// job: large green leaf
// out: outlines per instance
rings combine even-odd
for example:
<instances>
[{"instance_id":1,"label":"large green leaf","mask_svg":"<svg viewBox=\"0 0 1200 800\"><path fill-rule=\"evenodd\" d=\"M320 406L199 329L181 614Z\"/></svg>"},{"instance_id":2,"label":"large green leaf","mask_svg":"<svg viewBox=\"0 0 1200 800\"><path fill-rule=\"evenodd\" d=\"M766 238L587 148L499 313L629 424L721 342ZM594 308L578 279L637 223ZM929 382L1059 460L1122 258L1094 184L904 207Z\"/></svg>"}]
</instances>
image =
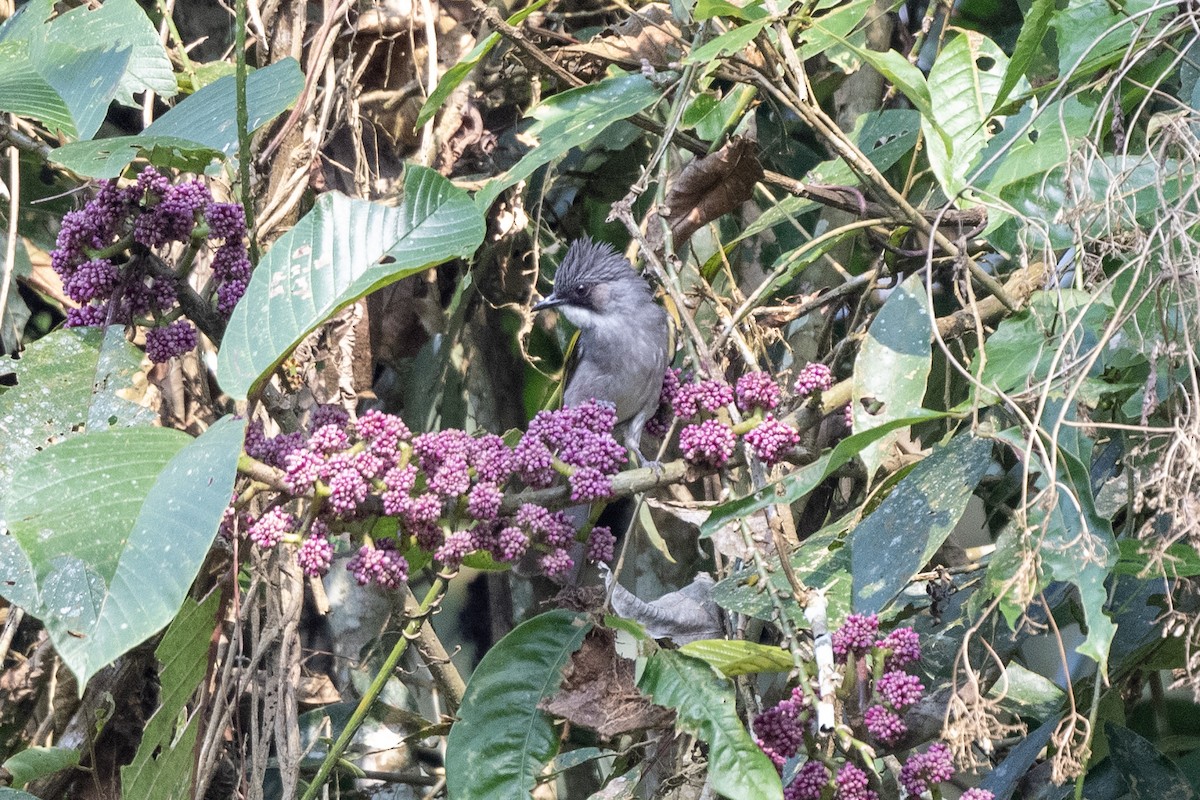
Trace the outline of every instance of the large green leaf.
<instances>
[{"instance_id":1,"label":"large green leaf","mask_svg":"<svg viewBox=\"0 0 1200 800\"><path fill-rule=\"evenodd\" d=\"M187 715L187 703L203 680L207 669L207 656L221 598L220 592L213 592L199 605L187 597L181 610L164 634L155 654L162 666L159 676L160 704L146 724L138 750L132 762L121 769L122 800L173 800L191 797L194 750L199 720L198 715Z\"/></svg>"},{"instance_id":2,"label":"large green leaf","mask_svg":"<svg viewBox=\"0 0 1200 800\"><path fill-rule=\"evenodd\" d=\"M409 166L406 173L403 199L398 207L354 199L333 192L322 195L315 207L273 245L256 269L245 295L232 314L219 352L217 374L222 388L235 398L244 398L304 337L343 307L375 289L451 259L470 256L484 239L484 220L471 200L442 176L424 167Z\"/></svg>"},{"instance_id":3,"label":"large green leaf","mask_svg":"<svg viewBox=\"0 0 1200 800\"><path fill-rule=\"evenodd\" d=\"M740 800L781 800L783 788L779 776L770 760L755 743L738 717L733 685L705 662L674 651L660 650L649 658L638 683L639 688L651 696L656 704L674 709L677 714L676 727L708 744L708 775L712 788L723 796Z\"/></svg>"},{"instance_id":4,"label":"large green leaf","mask_svg":"<svg viewBox=\"0 0 1200 800\"><path fill-rule=\"evenodd\" d=\"M1195 790L1175 763L1155 747L1153 743L1129 729L1106 722L1104 728L1110 747L1109 756L1128 789L1128 796L1132 800L1189 800L1196 797Z\"/></svg>"},{"instance_id":5,"label":"large green leaf","mask_svg":"<svg viewBox=\"0 0 1200 800\"><path fill-rule=\"evenodd\" d=\"M1077 426L1061 428L1057 434L1058 455L1057 504L1051 511L1039 551L1043 563L1054 578L1074 584L1078 591L1086 628L1086 639L1075 649L1098 663L1101 674L1107 677L1109 650L1117 628L1105 609L1109 600L1109 574L1117 560L1117 547L1110 520L1097 512L1089 467L1092 461L1093 440L1082 434ZM1069 421L1080 423L1074 407L1056 401L1047 405L1046 425L1061 413Z\"/></svg>"},{"instance_id":6,"label":"large green leaf","mask_svg":"<svg viewBox=\"0 0 1200 800\"><path fill-rule=\"evenodd\" d=\"M236 76L229 75L203 87L157 119L142 132L148 136L160 136L186 140L223 152L227 157L236 154L238 143L236 119ZM296 60L289 57L252 72L246 78L246 99L249 131L254 131L291 107L303 87L304 77Z\"/></svg>"},{"instance_id":7,"label":"large green leaf","mask_svg":"<svg viewBox=\"0 0 1200 800\"><path fill-rule=\"evenodd\" d=\"M983 364L979 372L979 354L971 366L984 390L977 392L980 402L994 402L998 393L1020 392L1046 379L1054 365L1063 363L1059 352L1068 356L1067 361L1085 355L1100 344L1102 332L1112 312L1103 300L1081 290L1063 289L1052 292L1037 292L1032 295L1026 308L1003 321L988 339L982 352Z\"/></svg>"},{"instance_id":8,"label":"large green leaf","mask_svg":"<svg viewBox=\"0 0 1200 800\"><path fill-rule=\"evenodd\" d=\"M701 536L710 537L726 525L777 504L789 505L804 497L835 471L856 456L863 449L898 428L945 417L946 413L917 409L906 417L888 421L875 428L860 432L842 440L831 450L812 463L789 474L779 481L742 498L716 506L701 527Z\"/></svg>"},{"instance_id":9,"label":"large green leaf","mask_svg":"<svg viewBox=\"0 0 1200 800\"><path fill-rule=\"evenodd\" d=\"M989 140L979 160L981 168L971 179L974 185L983 186L988 193L997 193L1010 184L1034 176L1041 177L1068 161L1079 139L1085 136L1095 117L1096 109L1084 103L1077 94L1041 107L1031 103L1024 105L1018 113L1005 119L1004 129ZM989 208L989 219L995 214Z\"/></svg>"},{"instance_id":10,"label":"large green leaf","mask_svg":"<svg viewBox=\"0 0 1200 800\"><path fill-rule=\"evenodd\" d=\"M176 94L177 86L171 63L153 24L135 0L107 0L98 7L80 6L53 17L55 0L32 0L21 9L24 20L18 23L18 35L28 36L30 41L65 44L81 50L129 50L128 64L122 71L116 93L117 102L130 106L138 105L133 96L137 92L151 91L167 99ZM35 49L35 60L45 61L38 56Z\"/></svg>"},{"instance_id":11,"label":"large green leaf","mask_svg":"<svg viewBox=\"0 0 1200 800\"><path fill-rule=\"evenodd\" d=\"M32 43L11 38L0 40L0 110L36 119L53 131L72 138L89 139L99 127L116 92L130 55L129 50L80 49L69 44L53 42Z\"/></svg>"},{"instance_id":12,"label":"large green leaf","mask_svg":"<svg viewBox=\"0 0 1200 800\"><path fill-rule=\"evenodd\" d=\"M1065 8L1055 11L1050 24L1056 31L1060 79L1087 79L1104 66L1114 63L1141 45L1138 40L1157 35L1163 20L1172 13L1171 8L1151 0L1125 0L1117 6L1085 0L1070 0ZM1152 9L1157 9L1154 14L1146 15Z\"/></svg>"},{"instance_id":13,"label":"large green leaf","mask_svg":"<svg viewBox=\"0 0 1200 800\"><path fill-rule=\"evenodd\" d=\"M645 109L659 98L661 91L642 75L622 75L554 95L528 112L536 120L524 134L540 142L508 171L492 179L476 194L476 205L485 213L502 191L531 175L534 171L573 148L599 137L614 123L625 119Z\"/></svg>"},{"instance_id":14,"label":"large green leaf","mask_svg":"<svg viewBox=\"0 0 1200 800\"><path fill-rule=\"evenodd\" d=\"M928 80L932 115L921 120L928 147L927 154L933 171L947 196L955 199L966 186L966 176L987 142L989 135L988 122L1002 83L1008 59L995 43L977 31L962 31L945 46L931 69Z\"/></svg>"},{"instance_id":15,"label":"large green leaf","mask_svg":"<svg viewBox=\"0 0 1200 800\"><path fill-rule=\"evenodd\" d=\"M853 430L858 431L875 428L883 423L906 417L921 408L932 359L932 320L922 276L914 273L892 292L872 322L854 364L852 404ZM895 439L894 433L865 446L859 454L867 469L867 475L873 477Z\"/></svg>"},{"instance_id":16,"label":"large green leaf","mask_svg":"<svg viewBox=\"0 0 1200 800\"><path fill-rule=\"evenodd\" d=\"M135 135L91 140L66 144L51 151L50 159L80 175L95 178L117 178L135 158L143 157L156 166L180 171L201 174L213 161L225 157L221 151L188 140L162 136Z\"/></svg>"},{"instance_id":17,"label":"large green leaf","mask_svg":"<svg viewBox=\"0 0 1200 800\"><path fill-rule=\"evenodd\" d=\"M0 558L0 593L10 597L12 573L21 581L33 576L34 586L18 589L23 597L36 593L29 610L42 619L58 652L79 679L80 692L91 675L171 622L205 558L230 499L245 423L229 416L195 439L175 430L151 427L90 432L55 444L20 464L13 476L7 511L11 540L20 550L7 549ZM19 554L25 563L12 563Z\"/></svg>"},{"instance_id":18,"label":"large green leaf","mask_svg":"<svg viewBox=\"0 0 1200 800\"><path fill-rule=\"evenodd\" d=\"M125 340L123 327L114 326L105 331L98 328L59 329L31 343L19 359L0 357L0 374L15 374L18 383L0 395L0 502L10 494L9 487L13 472L22 461L48 445L84 430L99 431L112 426L150 425L156 416L153 412L121 397L119 393L130 388L139 374L143 353Z\"/></svg>"},{"instance_id":19,"label":"large green leaf","mask_svg":"<svg viewBox=\"0 0 1200 800\"><path fill-rule=\"evenodd\" d=\"M959 521L975 488L991 464L991 442L964 432L917 464L884 500L850 535L851 571L854 583L853 606L856 613L878 613L901 591L941 545Z\"/></svg>"},{"instance_id":20,"label":"large green leaf","mask_svg":"<svg viewBox=\"0 0 1200 800\"><path fill-rule=\"evenodd\" d=\"M778 646L774 647L746 641L722 639L718 640L701 640L690 642L680 647L680 652L704 661L728 677L765 672L789 672L794 666L792 655Z\"/></svg>"},{"instance_id":21,"label":"large green leaf","mask_svg":"<svg viewBox=\"0 0 1200 800\"><path fill-rule=\"evenodd\" d=\"M16 786L22 786L62 770L74 767L79 763L81 754L78 749L59 747L30 747L11 756L4 761L2 766L10 775L10 782Z\"/></svg>"},{"instance_id":22,"label":"large green leaf","mask_svg":"<svg viewBox=\"0 0 1200 800\"><path fill-rule=\"evenodd\" d=\"M864 21L873 6L874 0L851 0L848 2L828 3L820 16L814 16L810 26L800 32L797 50L799 57L804 61L819 55L844 40Z\"/></svg>"},{"instance_id":23,"label":"large green leaf","mask_svg":"<svg viewBox=\"0 0 1200 800\"><path fill-rule=\"evenodd\" d=\"M795 577L803 586L825 592L828 603L827 616L831 628L837 628L851 611L851 593L850 554L842 538L851 521L845 518L808 537L788 556ZM793 591L785 572L778 567L778 555L772 555L768 561L769 581L764 585L761 581L756 567L749 565L717 583L713 590L713 601L727 610L770 622L775 621L780 608L796 628L805 629L811 627L802 607L796 602L778 602L778 598L791 596Z\"/></svg>"},{"instance_id":24,"label":"large green leaf","mask_svg":"<svg viewBox=\"0 0 1200 800\"><path fill-rule=\"evenodd\" d=\"M567 660L581 645L592 624L585 615L556 609L520 624L485 654L469 681L458 716L447 739L446 770L447 792L455 800L512 800L529 797L540 774L558 751L559 734L538 705L541 700L557 692Z\"/></svg>"}]
</instances>

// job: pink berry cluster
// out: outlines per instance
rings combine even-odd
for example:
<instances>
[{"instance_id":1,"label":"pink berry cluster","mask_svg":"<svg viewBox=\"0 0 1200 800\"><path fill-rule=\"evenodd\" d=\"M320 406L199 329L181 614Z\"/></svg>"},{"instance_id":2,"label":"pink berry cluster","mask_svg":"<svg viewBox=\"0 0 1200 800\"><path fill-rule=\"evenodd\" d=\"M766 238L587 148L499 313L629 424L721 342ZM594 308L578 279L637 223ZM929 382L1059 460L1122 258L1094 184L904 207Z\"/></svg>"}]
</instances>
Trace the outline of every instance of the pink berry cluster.
<instances>
[{"instance_id":1,"label":"pink berry cluster","mask_svg":"<svg viewBox=\"0 0 1200 800\"><path fill-rule=\"evenodd\" d=\"M174 183L148 165L130 185L121 188L115 181L101 181L96 194L83 208L64 215L51 258L52 267L62 280L65 294L80 306L67 311L67 327L133 323L151 317L159 324L147 331L146 354L157 364L195 348L198 334L189 322L177 320L177 278L156 274L149 266L146 253L182 243L194 249L204 245L214 248L212 264L215 307L226 318L244 293L250 277L250 263L246 253L244 209L238 204L214 202L208 188L198 180Z\"/></svg>"},{"instance_id":2,"label":"pink berry cluster","mask_svg":"<svg viewBox=\"0 0 1200 800\"><path fill-rule=\"evenodd\" d=\"M611 477L617 473L628 458L625 448L615 440L612 433L617 421L615 406L606 403L590 401L577 406L538 413L530 423L526 432L514 450L515 468L527 485L538 487L552 485L559 471L556 466L562 464L568 474L572 501L585 504L612 496Z\"/></svg>"},{"instance_id":3,"label":"pink berry cluster","mask_svg":"<svg viewBox=\"0 0 1200 800\"><path fill-rule=\"evenodd\" d=\"M918 678L902 669L921 658L919 636L912 628L900 627L881 637L877 616L851 614L831 638L836 662L853 665L859 677L866 681L871 704L864 713L864 726L872 738L885 745L895 745L907 732L901 714L919 701L925 689ZM784 699L755 717L753 728L756 743L785 777L789 761L796 757L806 758L785 787L784 800L879 800L865 771L847 758L832 759L816 750L806 750L806 735L811 736L812 705L799 686ZM954 766L948 746L938 741L922 752L914 752L904 762L898 779L911 796L918 796L953 778ZM991 792L974 788L964 795L968 800L992 800Z\"/></svg>"},{"instance_id":4,"label":"pink berry cluster","mask_svg":"<svg viewBox=\"0 0 1200 800\"><path fill-rule=\"evenodd\" d=\"M685 459L696 465L709 468L720 468L728 462L736 448L737 436L723 412L727 406L734 403L741 412L752 417L756 423L744 434L745 441L762 461L769 465L777 464L800 442L800 435L795 429L774 417L772 413L781 403L782 390L768 373L759 371L742 375L733 387L719 380L683 382L672 372L673 381L664 381L664 399L669 401L675 416L690 422L681 429L679 439L680 451Z\"/></svg>"},{"instance_id":5,"label":"pink berry cluster","mask_svg":"<svg viewBox=\"0 0 1200 800\"><path fill-rule=\"evenodd\" d=\"M919 637L912 628L904 627L895 629L882 638L878 638L879 628L877 615L851 614L833 636L833 648L836 660L845 664L851 656L860 659L871 657L880 664L872 688L873 703L865 709L863 723L868 732L880 743L891 746L896 744L909 732L901 715L921 699L925 689L918 677L904 671L904 667L920 659Z\"/></svg>"},{"instance_id":6,"label":"pink berry cluster","mask_svg":"<svg viewBox=\"0 0 1200 800\"><path fill-rule=\"evenodd\" d=\"M803 398L832 388L834 382L832 372L828 366L819 362L813 362L805 365L797 375L793 387L795 394L799 397Z\"/></svg>"},{"instance_id":7,"label":"pink berry cluster","mask_svg":"<svg viewBox=\"0 0 1200 800\"><path fill-rule=\"evenodd\" d=\"M566 514L527 503L510 514L502 509L505 488L512 483L544 487L558 475L554 462L565 464L575 497L578 493L574 478L593 469L606 480L625 461L625 452L611 437L615 416L611 407L592 403L539 415L515 448L493 433L473 436L455 428L414 436L399 417L372 410L353 420L338 406L316 406L303 430L267 437L259 423L249 424L245 444L247 455L281 471L282 493L261 513L245 521L248 537L258 548L269 549L286 539L298 543L297 560L304 573L318 577L328 572L334 558L334 531L354 527L354 521L379 516L396 518L398 534L365 540L346 565L357 581L395 589L409 577L408 557L418 552L448 568L457 568L468 554L481 551L508 564L531 555L547 575L563 579L576 565L574 547L581 537ZM582 542L581 554L589 561L612 561L616 538L607 527L595 527ZM541 469L549 460L551 474Z\"/></svg>"}]
</instances>

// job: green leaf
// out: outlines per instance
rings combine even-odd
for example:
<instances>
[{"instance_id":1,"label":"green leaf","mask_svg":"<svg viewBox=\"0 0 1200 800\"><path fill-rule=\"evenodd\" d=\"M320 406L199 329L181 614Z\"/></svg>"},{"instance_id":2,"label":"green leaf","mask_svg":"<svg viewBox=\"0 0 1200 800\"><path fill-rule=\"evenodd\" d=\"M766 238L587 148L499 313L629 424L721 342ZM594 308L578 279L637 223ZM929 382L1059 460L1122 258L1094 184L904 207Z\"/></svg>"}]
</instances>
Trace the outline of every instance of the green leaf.
<instances>
[{"instance_id":1,"label":"green leaf","mask_svg":"<svg viewBox=\"0 0 1200 800\"><path fill-rule=\"evenodd\" d=\"M1058 477L1057 505L1052 509L1039 550L1043 564L1055 579L1070 582L1077 587L1086 625L1086 640L1075 649L1096 661L1103 676L1107 677L1109 649L1117 628L1104 609L1109 599L1108 574L1116 560L1116 544L1110 520L1097 513L1088 466L1091 462L1092 440L1081 434L1079 428L1067 427L1058 432ZM1047 405L1043 424L1047 430L1060 413L1068 420L1079 422L1073 405L1060 412L1061 401L1054 401Z\"/></svg>"},{"instance_id":2,"label":"green leaf","mask_svg":"<svg viewBox=\"0 0 1200 800\"><path fill-rule=\"evenodd\" d=\"M1043 51L1043 42L1049 29L1051 16L1055 9L1055 0L1032 0L1017 38L1012 57L1009 61L992 107L992 114L1006 103L1013 89L1017 87L1036 55Z\"/></svg>"},{"instance_id":3,"label":"green leaf","mask_svg":"<svg viewBox=\"0 0 1200 800\"><path fill-rule=\"evenodd\" d=\"M91 675L171 622L206 556L231 495L245 422L228 416L195 440L181 432L160 428L119 429L91 432L57 443L22 463L15 472L7 510L11 538L24 554L36 582L38 605L29 610L42 619L58 652L78 678L81 694Z\"/></svg>"},{"instance_id":4,"label":"green leaf","mask_svg":"<svg viewBox=\"0 0 1200 800\"><path fill-rule=\"evenodd\" d=\"M452 725L447 741L446 766L447 792L454 800L509 799L528 797L546 766L558 752L559 737L549 719L537 708L540 701L556 692L562 680L562 670L573 653L578 650L591 626L586 615L556 610L538 616L516 627L486 653L470 678L456 722Z\"/></svg>"},{"instance_id":5,"label":"green leaf","mask_svg":"<svg viewBox=\"0 0 1200 800\"><path fill-rule=\"evenodd\" d=\"M1148 740L1126 728L1106 722L1104 727L1110 748L1109 756L1128 789L1131 800L1189 800L1196 796L1194 789L1175 763L1161 752Z\"/></svg>"},{"instance_id":6,"label":"green leaf","mask_svg":"<svg viewBox=\"0 0 1200 800\"><path fill-rule=\"evenodd\" d=\"M466 77L498 43L501 37L498 33L492 32L478 42L474 48L444 74L419 111L414 127L416 129L423 127L440 109L443 104ZM534 6L543 4L549 0L542 0Z\"/></svg>"},{"instance_id":7,"label":"green leaf","mask_svg":"<svg viewBox=\"0 0 1200 800\"><path fill-rule=\"evenodd\" d=\"M493 32L478 42L472 50L442 76L434 90L428 97L419 112L413 129L422 128L441 107L446 100L461 83L475 66L491 51L500 40L500 34ZM545 5L550 0L536 0L506 20L507 24L516 27L530 15Z\"/></svg>"},{"instance_id":8,"label":"green leaf","mask_svg":"<svg viewBox=\"0 0 1200 800\"><path fill-rule=\"evenodd\" d=\"M828 602L827 618L831 629L838 627L851 610L850 554L841 538L852 520L846 517L809 536L788 557L797 578L804 586L825 591ZM762 585L755 566L747 567L718 582L713 591L713 600L722 608L769 622L776 620L777 604L772 597L790 597L793 591L784 572L780 569L777 555L768 559L767 567L770 574L768 585ZM784 602L781 609L798 629L808 629L811 625L799 603Z\"/></svg>"},{"instance_id":9,"label":"green leaf","mask_svg":"<svg viewBox=\"0 0 1200 800\"><path fill-rule=\"evenodd\" d=\"M129 50L81 50L65 43L17 41L10 38L0 41L0 110L36 119L53 131L72 138L89 139L98 129L115 94L129 57Z\"/></svg>"},{"instance_id":10,"label":"green leaf","mask_svg":"<svg viewBox=\"0 0 1200 800\"><path fill-rule=\"evenodd\" d=\"M93 178L117 178L136 158L143 158L158 167L199 174L204 172L213 161L224 159L224 154L220 151L188 140L171 137L138 135L117 137L70 143L50 151L50 160L63 166L80 175Z\"/></svg>"},{"instance_id":11,"label":"green leaf","mask_svg":"<svg viewBox=\"0 0 1200 800\"><path fill-rule=\"evenodd\" d=\"M708 744L708 775L712 788L722 796L744 800L781 800L782 784L773 764L755 743L738 717L732 684L703 661L674 651L660 650L649 658L638 683L639 689L651 695L655 703L674 709L677 714L676 727Z\"/></svg>"},{"instance_id":12,"label":"green leaf","mask_svg":"<svg viewBox=\"0 0 1200 800\"><path fill-rule=\"evenodd\" d=\"M1103 67L1120 59L1132 47L1138 47L1136 39L1156 35L1163 19L1171 12L1167 7L1160 6L1153 0L1124 0L1117 6L1085 0L1070 0L1065 8L1055 12L1050 24L1055 29L1059 56L1059 73L1062 78L1086 79ZM1158 11L1150 16L1145 13L1158 6Z\"/></svg>"},{"instance_id":13,"label":"green leaf","mask_svg":"<svg viewBox=\"0 0 1200 800\"><path fill-rule=\"evenodd\" d=\"M1169 546L1163 554L1147 552L1147 544L1137 539L1122 539L1118 541L1119 551L1119 559L1114 568L1114 574L1135 576L1150 575L1164 575L1170 579L1200 576L1200 553L1191 545L1184 542L1177 542Z\"/></svg>"},{"instance_id":14,"label":"green leaf","mask_svg":"<svg viewBox=\"0 0 1200 800\"><path fill-rule=\"evenodd\" d=\"M972 364L972 371L980 376L979 383L989 391L982 392L980 402L995 402L998 393L1019 392L1047 378L1060 352L1075 356L1081 355L1098 345L1100 332L1110 315L1110 310L1101 299L1081 290L1062 289L1051 292L1035 292L1024 310L1004 320L987 340L983 353L986 359L981 373L977 372L978 356Z\"/></svg>"},{"instance_id":15,"label":"green leaf","mask_svg":"<svg viewBox=\"0 0 1200 800\"><path fill-rule=\"evenodd\" d=\"M921 118L919 113L911 109L887 109L860 115L850 136L860 150L876 168L882 172L891 168L902 158L911 154L916 145L921 129ZM806 180L812 182L833 185L855 185L860 182L858 176L840 157L823 163L814 168Z\"/></svg>"},{"instance_id":16,"label":"green leaf","mask_svg":"<svg viewBox=\"0 0 1200 800\"><path fill-rule=\"evenodd\" d=\"M123 398L118 394L132 387L139 376L143 353L125 340L123 326L114 326L105 331L98 328L59 329L29 344L20 359L0 356L0 374L16 374L17 385L0 394L0 477L0 502L10 495L9 487L13 472L22 461L52 443L78 433L85 428L98 432L112 426L150 425L156 418L155 413Z\"/></svg>"},{"instance_id":17,"label":"green leaf","mask_svg":"<svg viewBox=\"0 0 1200 800\"><path fill-rule=\"evenodd\" d=\"M928 82L932 114L921 121L928 145L927 154L933 171L947 196L955 199L966 187L966 176L990 137L988 122L1000 88L1008 59L995 43L981 34L973 31L962 31L945 46L930 71Z\"/></svg>"},{"instance_id":18,"label":"green leaf","mask_svg":"<svg viewBox=\"0 0 1200 800\"><path fill-rule=\"evenodd\" d=\"M853 430L858 431L907 416L915 409L921 408L932 359L932 320L922 276L918 273L912 275L892 292L872 322L854 364L852 404ZM860 453L869 477L873 477L896 437L891 435L864 447Z\"/></svg>"},{"instance_id":19,"label":"green leaf","mask_svg":"<svg viewBox=\"0 0 1200 800\"><path fill-rule=\"evenodd\" d=\"M996 193L1013 183L1034 176L1043 177L1054 168L1066 163L1079 139L1086 135L1094 120L1097 109L1085 104L1077 94L1041 107L1031 104L1024 105L1018 113L1005 119L1003 130L989 140L980 158L983 170L972 177L972 182L984 186L987 192Z\"/></svg>"},{"instance_id":20,"label":"green leaf","mask_svg":"<svg viewBox=\"0 0 1200 800\"><path fill-rule=\"evenodd\" d=\"M750 21L762 19L768 16L768 12L764 9L760 0L756 2L748 2L743 6L736 5L726 0L698 0L693 13L693 18L697 20L704 20L716 17L722 17L746 21Z\"/></svg>"},{"instance_id":21,"label":"green leaf","mask_svg":"<svg viewBox=\"0 0 1200 800\"><path fill-rule=\"evenodd\" d=\"M918 409L909 416L887 422L875 428L857 433L842 440L830 451L811 464L791 473L779 481L742 498L715 507L701 527L701 536L707 538L729 523L756 513L776 504L789 505L798 501L819 485L823 480L858 454L860 450L895 430L910 425L946 417L947 413Z\"/></svg>"},{"instance_id":22,"label":"green leaf","mask_svg":"<svg viewBox=\"0 0 1200 800\"><path fill-rule=\"evenodd\" d=\"M943 543L960 519L975 488L991 464L991 441L963 432L948 444L937 448L917 465L851 534L851 571L854 583L853 607L856 613L878 613L902 590Z\"/></svg>"},{"instance_id":23,"label":"green leaf","mask_svg":"<svg viewBox=\"0 0 1200 800\"><path fill-rule=\"evenodd\" d=\"M221 598L220 592L212 592L201 604L186 597L182 608L165 633L155 652L156 658L162 665L159 675L160 695L159 706L146 724L138 750L131 763L121 768L122 800L182 800L191 796L194 750L198 729L198 715L187 715L187 703L201 684L207 671L207 656Z\"/></svg>"},{"instance_id":24,"label":"green leaf","mask_svg":"<svg viewBox=\"0 0 1200 800\"><path fill-rule=\"evenodd\" d=\"M1027 719L1047 719L1062 710L1066 696L1064 691L1049 678L1025 668L1014 660L1005 665L1003 675L992 688L989 693L989 698L995 700L1005 711Z\"/></svg>"},{"instance_id":25,"label":"green leaf","mask_svg":"<svg viewBox=\"0 0 1200 800\"><path fill-rule=\"evenodd\" d=\"M135 0L107 0L97 8L82 6L56 17L49 25L48 40L85 50L129 50L129 58L119 77L116 100L124 106L139 106L133 95L140 92L151 91L163 98L173 97L177 90L175 77L170 60L153 24ZM37 0L30 4L42 12L42 19L53 11L54 0Z\"/></svg>"},{"instance_id":26,"label":"green leaf","mask_svg":"<svg viewBox=\"0 0 1200 800\"><path fill-rule=\"evenodd\" d=\"M822 15L813 18L811 26L800 32L797 51L801 60L811 59L846 39L863 21L872 7L875 0L850 0L850 2L839 2Z\"/></svg>"},{"instance_id":27,"label":"green leaf","mask_svg":"<svg viewBox=\"0 0 1200 800\"><path fill-rule=\"evenodd\" d=\"M683 64L705 64L722 56L739 52L747 46L765 27L771 23L771 19L767 17L752 21L734 28L718 36L696 49L684 58Z\"/></svg>"},{"instance_id":28,"label":"green leaf","mask_svg":"<svg viewBox=\"0 0 1200 800\"><path fill-rule=\"evenodd\" d=\"M213 82L186 98L156 120L142 132L145 136L168 137L185 140L223 152L228 157L236 154L238 143L236 120L236 77L231 75ZM252 72L247 76L246 89L249 131L253 132L291 107L303 88L304 77L296 60L289 57Z\"/></svg>"},{"instance_id":29,"label":"green leaf","mask_svg":"<svg viewBox=\"0 0 1200 800\"><path fill-rule=\"evenodd\" d=\"M481 213L486 212L501 192L529 176L540 167L561 156L571 149L602 136L613 123L623 120L645 109L659 98L661 91L642 75L622 75L554 95L528 112L536 120L525 133L540 143L508 171L492 179L477 193L475 201Z\"/></svg>"},{"instance_id":30,"label":"green leaf","mask_svg":"<svg viewBox=\"0 0 1200 800\"><path fill-rule=\"evenodd\" d=\"M314 208L272 246L254 272L245 296L233 311L218 357L217 375L222 388L235 398L245 398L302 338L348 304L378 288L456 257L469 257L484 239L484 220L469 198L438 173L423 167L408 166L403 197L399 207L352 199L335 192L322 194Z\"/></svg>"},{"instance_id":31,"label":"green leaf","mask_svg":"<svg viewBox=\"0 0 1200 800\"><path fill-rule=\"evenodd\" d=\"M908 99L923 118L934 119L930 87L921 71L898 52L891 50L881 52L859 47L843 39L842 44L854 51L857 55L873 67L888 80Z\"/></svg>"},{"instance_id":32,"label":"green leaf","mask_svg":"<svg viewBox=\"0 0 1200 800\"><path fill-rule=\"evenodd\" d=\"M739 640L697 640L684 645L678 649L686 655L702 660L718 670L727 677L765 672L789 672L794 666L791 654L780 648Z\"/></svg>"},{"instance_id":33,"label":"green leaf","mask_svg":"<svg viewBox=\"0 0 1200 800\"><path fill-rule=\"evenodd\" d=\"M57 772L78 765L80 758L80 751L73 748L51 747L30 747L15 754L4 761L1 767L11 773L11 783L16 786L24 786L29 783Z\"/></svg>"}]
</instances>

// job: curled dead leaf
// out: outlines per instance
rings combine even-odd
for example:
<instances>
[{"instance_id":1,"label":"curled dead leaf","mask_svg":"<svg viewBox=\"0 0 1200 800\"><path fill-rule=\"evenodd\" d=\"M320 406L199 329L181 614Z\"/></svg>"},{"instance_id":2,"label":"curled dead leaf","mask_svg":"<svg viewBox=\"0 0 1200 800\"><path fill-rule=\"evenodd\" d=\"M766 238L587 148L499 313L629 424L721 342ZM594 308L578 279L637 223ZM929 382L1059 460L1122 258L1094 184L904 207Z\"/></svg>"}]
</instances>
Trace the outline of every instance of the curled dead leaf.
<instances>
[{"instance_id":1,"label":"curled dead leaf","mask_svg":"<svg viewBox=\"0 0 1200 800\"><path fill-rule=\"evenodd\" d=\"M643 62L662 70L682 58L684 51L679 28L673 19L668 4L652 3L642 8L622 22L589 42L560 48L557 52L557 59L565 67L579 73L585 78L588 71L602 71L610 62L639 69Z\"/></svg>"},{"instance_id":2,"label":"curled dead leaf","mask_svg":"<svg viewBox=\"0 0 1200 800\"><path fill-rule=\"evenodd\" d=\"M564 671L563 684L557 694L542 701L538 706L546 712L597 732L602 738L609 739L625 733L672 726L675 712L654 704L636 688L634 677L634 662L618 655L615 648L615 632L596 626L586 637L581 648L573 654Z\"/></svg>"},{"instance_id":3,"label":"curled dead leaf","mask_svg":"<svg viewBox=\"0 0 1200 800\"><path fill-rule=\"evenodd\" d=\"M736 135L717 152L693 160L684 167L671 183L663 212L669 224L676 248L687 241L695 231L704 225L735 209L751 198L755 185L764 177L763 169L756 156L756 141Z\"/></svg>"},{"instance_id":4,"label":"curled dead leaf","mask_svg":"<svg viewBox=\"0 0 1200 800\"><path fill-rule=\"evenodd\" d=\"M622 617L636 621L644 627L649 635L656 639L668 638L680 645L703 639L720 638L724 636L720 609L712 599L714 580L708 573L699 573L691 583L677 591L666 594L654 601L646 602L618 584L611 587L613 591L611 602L613 610ZM613 582L612 572L602 569L607 586Z\"/></svg>"}]
</instances>

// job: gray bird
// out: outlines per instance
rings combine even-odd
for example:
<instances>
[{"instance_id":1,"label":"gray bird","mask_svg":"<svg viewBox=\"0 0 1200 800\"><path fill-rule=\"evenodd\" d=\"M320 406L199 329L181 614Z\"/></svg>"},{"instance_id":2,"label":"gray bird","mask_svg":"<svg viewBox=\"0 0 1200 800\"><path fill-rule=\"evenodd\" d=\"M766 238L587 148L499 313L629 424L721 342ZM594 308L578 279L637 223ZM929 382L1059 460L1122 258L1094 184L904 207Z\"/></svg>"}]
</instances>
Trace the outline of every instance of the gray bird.
<instances>
[{"instance_id":1,"label":"gray bird","mask_svg":"<svg viewBox=\"0 0 1200 800\"><path fill-rule=\"evenodd\" d=\"M582 238L572 244L556 272L553 292L533 307L534 311L558 307L580 331L573 372L569 375L563 397L565 406L573 406L594 399L615 405L618 420L618 436L623 429L625 445L641 459L640 440L644 426L657 410L664 374L669 362L669 333L667 313L654 302L651 287L611 245Z\"/></svg>"}]
</instances>

